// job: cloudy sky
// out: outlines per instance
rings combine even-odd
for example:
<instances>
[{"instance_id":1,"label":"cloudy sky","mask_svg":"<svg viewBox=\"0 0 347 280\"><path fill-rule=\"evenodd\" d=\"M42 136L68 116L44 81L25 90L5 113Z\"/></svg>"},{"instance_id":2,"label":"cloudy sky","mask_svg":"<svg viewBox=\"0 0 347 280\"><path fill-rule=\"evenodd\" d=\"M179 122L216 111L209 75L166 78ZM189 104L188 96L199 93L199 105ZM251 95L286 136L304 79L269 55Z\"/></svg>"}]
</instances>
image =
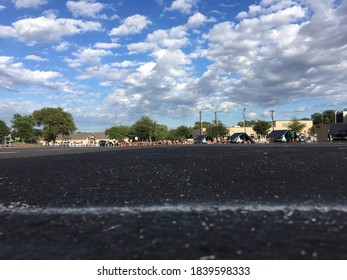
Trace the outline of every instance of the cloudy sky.
<instances>
[{"instance_id":1,"label":"cloudy sky","mask_svg":"<svg viewBox=\"0 0 347 280\"><path fill-rule=\"evenodd\" d=\"M219 119L229 126L233 125L242 120L242 112L245 107L247 119L257 119L270 120L270 110L275 110L275 119L289 119L293 116L308 117L313 113L328 109L342 109L347 107L347 0L241 0L215 0L211 1L195 0L123 0L119 1L103 0L0 0L0 118L11 125L10 121L14 113L25 115L44 107L61 107L72 113L79 131L102 131L115 124L131 125L144 114L172 129L182 124L190 126L197 120L201 109L204 121L212 121L217 110Z\"/></svg>"}]
</instances>

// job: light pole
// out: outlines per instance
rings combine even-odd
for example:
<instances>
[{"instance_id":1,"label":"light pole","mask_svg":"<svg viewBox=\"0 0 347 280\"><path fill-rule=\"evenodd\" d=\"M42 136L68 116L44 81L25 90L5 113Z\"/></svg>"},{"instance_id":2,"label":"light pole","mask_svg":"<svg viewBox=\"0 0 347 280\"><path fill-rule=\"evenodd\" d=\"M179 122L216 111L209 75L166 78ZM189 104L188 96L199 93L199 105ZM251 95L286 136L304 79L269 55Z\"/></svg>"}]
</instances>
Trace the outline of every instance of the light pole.
<instances>
[{"instance_id":1,"label":"light pole","mask_svg":"<svg viewBox=\"0 0 347 280\"><path fill-rule=\"evenodd\" d=\"M199 115L200 125L200 137L202 134L202 116L201 111L199 111Z\"/></svg>"},{"instance_id":2,"label":"light pole","mask_svg":"<svg viewBox=\"0 0 347 280\"><path fill-rule=\"evenodd\" d=\"M274 131L274 114L275 110L271 110L270 112L271 112L272 126L272 131Z\"/></svg>"},{"instance_id":3,"label":"light pole","mask_svg":"<svg viewBox=\"0 0 347 280\"><path fill-rule=\"evenodd\" d=\"M243 111L243 121L244 131L244 135L243 139L244 137L244 142L242 143L245 143L246 127L246 123L245 114L246 108L244 108Z\"/></svg>"}]
</instances>

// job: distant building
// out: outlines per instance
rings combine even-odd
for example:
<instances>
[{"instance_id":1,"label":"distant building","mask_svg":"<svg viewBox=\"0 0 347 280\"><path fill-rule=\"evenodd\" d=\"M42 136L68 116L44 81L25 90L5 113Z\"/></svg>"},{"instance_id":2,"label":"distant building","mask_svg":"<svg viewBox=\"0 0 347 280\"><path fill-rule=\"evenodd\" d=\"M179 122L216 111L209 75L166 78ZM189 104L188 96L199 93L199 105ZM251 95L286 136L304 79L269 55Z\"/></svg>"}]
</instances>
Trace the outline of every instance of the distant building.
<instances>
[{"instance_id":1,"label":"distant building","mask_svg":"<svg viewBox=\"0 0 347 280\"><path fill-rule=\"evenodd\" d=\"M111 140L105 133L101 132L76 132L78 133L73 133L67 136L68 135L58 135L56 139L56 144L59 145L68 144L72 146L85 146L98 144L100 140L109 141ZM43 142L43 144L49 144L44 142Z\"/></svg>"},{"instance_id":2,"label":"distant building","mask_svg":"<svg viewBox=\"0 0 347 280\"><path fill-rule=\"evenodd\" d=\"M236 133L242 133L246 132L246 134L252 137L256 135L256 133L253 129L253 127L246 127L246 131L245 132L245 128L240 126L235 126L227 128L228 130L228 136L231 136L235 134Z\"/></svg>"},{"instance_id":3,"label":"distant building","mask_svg":"<svg viewBox=\"0 0 347 280\"><path fill-rule=\"evenodd\" d=\"M252 126L251 127L247 127L245 128L241 126L233 126L227 128L228 131L227 136L230 136L235 134L236 133L245 133L252 138L255 138L257 135ZM293 121L291 120L277 120L279 121L274 121L274 130L289 130L288 126ZM302 123L306 125L305 126L300 133L308 132L313 126L313 121L311 120L299 120L301 124ZM194 129L193 132L193 138L195 138L200 135L200 129ZM202 128L202 135L206 134L206 128ZM269 130L269 134L272 130L272 126Z\"/></svg>"},{"instance_id":4,"label":"distant building","mask_svg":"<svg viewBox=\"0 0 347 280\"><path fill-rule=\"evenodd\" d=\"M278 120L274 121L274 130L289 130L289 127L288 127L292 121L290 120ZM300 123L305 125L305 127L299 132L301 133L308 132L313 126L313 121L311 120L299 120Z\"/></svg>"}]
</instances>

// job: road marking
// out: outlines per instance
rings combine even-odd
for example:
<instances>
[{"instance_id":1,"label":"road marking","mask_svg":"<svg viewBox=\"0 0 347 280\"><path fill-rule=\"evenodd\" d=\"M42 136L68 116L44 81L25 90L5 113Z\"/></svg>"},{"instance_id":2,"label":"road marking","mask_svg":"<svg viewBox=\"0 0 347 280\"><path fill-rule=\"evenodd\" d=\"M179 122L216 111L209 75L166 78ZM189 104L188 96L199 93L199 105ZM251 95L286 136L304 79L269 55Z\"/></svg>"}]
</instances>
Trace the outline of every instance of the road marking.
<instances>
[{"instance_id":1,"label":"road marking","mask_svg":"<svg viewBox=\"0 0 347 280\"><path fill-rule=\"evenodd\" d=\"M17 152L0 152L0 154L12 154Z\"/></svg>"},{"instance_id":2,"label":"road marking","mask_svg":"<svg viewBox=\"0 0 347 280\"><path fill-rule=\"evenodd\" d=\"M0 214L2 213L28 215L87 215L124 214L131 215L145 213L155 213L159 212L164 213L197 213L236 212L246 213L249 212L278 212L278 211L287 213L295 211L306 212L316 212L325 213L333 211L343 212L347 213L347 205L299 205L266 205L262 204L246 205L230 205L208 204L202 205L188 204L170 205L121 207L122 206L108 206L86 207L31 207L27 205L20 207L5 206L0 203Z\"/></svg>"}]
</instances>

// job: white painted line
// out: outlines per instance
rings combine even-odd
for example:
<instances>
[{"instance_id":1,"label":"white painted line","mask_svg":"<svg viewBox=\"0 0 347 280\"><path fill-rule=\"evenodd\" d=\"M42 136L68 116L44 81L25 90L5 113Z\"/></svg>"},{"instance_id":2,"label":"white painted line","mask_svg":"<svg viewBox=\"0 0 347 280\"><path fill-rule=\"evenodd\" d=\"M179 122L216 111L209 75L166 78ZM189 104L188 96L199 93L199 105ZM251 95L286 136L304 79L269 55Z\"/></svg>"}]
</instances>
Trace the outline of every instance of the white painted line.
<instances>
[{"instance_id":1,"label":"white painted line","mask_svg":"<svg viewBox=\"0 0 347 280\"><path fill-rule=\"evenodd\" d=\"M0 204L0 213L30 215L87 215L122 214L133 215L143 213L191 213L202 212L206 213L227 212L239 212L243 213L252 212L258 212L262 211L267 212L275 212L280 211L288 213L293 211L308 212L316 212L325 213L335 211L347 213L347 205L285 205L266 205L262 204L246 205L231 205L207 204L203 205L187 204L171 205L123 207L113 206L87 207L31 207L26 205L22 207L13 207Z\"/></svg>"}]
</instances>

